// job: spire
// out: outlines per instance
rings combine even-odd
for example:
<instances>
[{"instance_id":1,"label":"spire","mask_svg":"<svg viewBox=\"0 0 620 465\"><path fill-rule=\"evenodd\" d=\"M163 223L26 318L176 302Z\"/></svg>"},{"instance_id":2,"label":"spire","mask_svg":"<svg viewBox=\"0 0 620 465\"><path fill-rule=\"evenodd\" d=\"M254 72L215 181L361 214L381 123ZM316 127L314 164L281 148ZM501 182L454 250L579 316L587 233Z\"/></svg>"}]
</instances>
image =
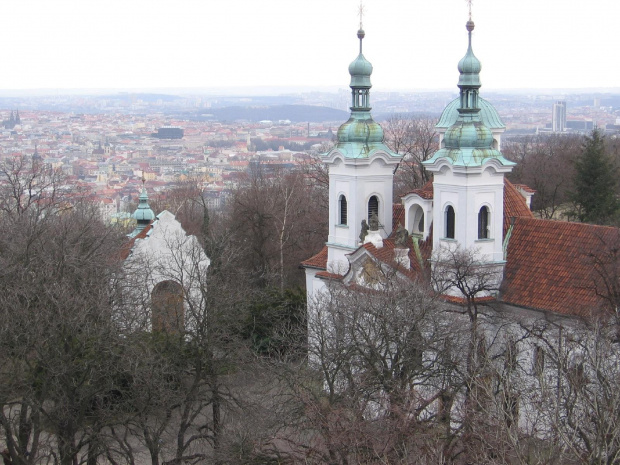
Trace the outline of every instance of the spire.
<instances>
[{"instance_id":1,"label":"spire","mask_svg":"<svg viewBox=\"0 0 620 465\"><path fill-rule=\"evenodd\" d=\"M360 44L360 51L358 56L349 66L349 72L351 76L350 86L352 90L352 105L351 110L370 110L369 91L372 86L370 79L373 69L371 63L367 61L362 52L363 44L363 40L365 36L365 30L359 29L357 33Z\"/></svg>"},{"instance_id":2,"label":"spire","mask_svg":"<svg viewBox=\"0 0 620 465\"><path fill-rule=\"evenodd\" d=\"M458 166L480 166L488 159L498 159L503 166L512 166L513 163L504 158L502 154L493 146L493 135L490 129L481 120L478 100L479 90L481 86L480 78L481 64L473 52L472 45L472 33L475 26L471 16L471 0L468 0L469 10L469 19L465 25L468 32L468 47L466 55L458 62L460 98L458 111L459 115L454 124L447 130L443 139L443 148L436 152L431 159L423 162L429 168L442 158L451 160L452 164Z\"/></svg>"},{"instance_id":3,"label":"spire","mask_svg":"<svg viewBox=\"0 0 620 465\"><path fill-rule=\"evenodd\" d=\"M373 120L370 111L369 91L372 86L370 80L373 69L372 64L363 56L363 40L365 36L362 20L364 8L360 3L359 13L360 17L360 27L356 34L359 40L359 53L357 57L349 66L349 72L351 76L350 87L352 91L352 97L351 116L347 122L340 126L338 131L337 144L338 149L348 157L353 158L367 158L374 148L388 149L383 144L383 131L380 125Z\"/></svg>"},{"instance_id":4,"label":"spire","mask_svg":"<svg viewBox=\"0 0 620 465\"><path fill-rule=\"evenodd\" d=\"M155 217L153 210L150 207L148 203L148 194L144 184L146 180L143 173L142 180L142 185L143 183L142 191L139 197L139 202L138 206L136 210L132 216L136 220L137 224L136 229L129 235L133 237L140 233Z\"/></svg>"},{"instance_id":5,"label":"spire","mask_svg":"<svg viewBox=\"0 0 620 465\"><path fill-rule=\"evenodd\" d=\"M33 156L33 160L41 160L41 157L39 153L38 152L38 147L36 143L35 142L35 146Z\"/></svg>"},{"instance_id":6,"label":"spire","mask_svg":"<svg viewBox=\"0 0 620 465\"><path fill-rule=\"evenodd\" d=\"M472 35L475 25L471 18L466 22L466 28L468 32L468 48L465 56L458 62L458 68L460 75L458 85L460 90L461 102L461 109L472 111L479 109L478 104L478 92L481 85L480 77L481 63L473 53L472 44Z\"/></svg>"}]
</instances>

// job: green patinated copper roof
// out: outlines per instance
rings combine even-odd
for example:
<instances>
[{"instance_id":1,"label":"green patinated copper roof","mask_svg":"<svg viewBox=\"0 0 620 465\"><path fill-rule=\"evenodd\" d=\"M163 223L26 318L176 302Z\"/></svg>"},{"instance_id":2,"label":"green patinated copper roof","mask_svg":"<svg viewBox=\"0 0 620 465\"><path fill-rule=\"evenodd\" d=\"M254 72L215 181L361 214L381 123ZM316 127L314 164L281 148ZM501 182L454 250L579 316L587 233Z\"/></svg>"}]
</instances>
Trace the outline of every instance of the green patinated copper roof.
<instances>
[{"instance_id":1,"label":"green patinated copper roof","mask_svg":"<svg viewBox=\"0 0 620 465\"><path fill-rule=\"evenodd\" d=\"M341 125L338 131L336 148L347 158L367 158L373 150L377 150L390 151L383 142L384 135L382 127L372 119L369 111L353 111L348 121Z\"/></svg>"},{"instance_id":2,"label":"green patinated copper roof","mask_svg":"<svg viewBox=\"0 0 620 465\"><path fill-rule=\"evenodd\" d=\"M373 68L370 62L366 60L366 59L361 52L356 59L349 65L349 71L351 78L350 87L371 87L370 77L372 73Z\"/></svg>"},{"instance_id":3,"label":"green patinated copper roof","mask_svg":"<svg viewBox=\"0 0 620 465\"><path fill-rule=\"evenodd\" d=\"M370 88L371 84L370 77L373 70L372 64L365 58L362 52L362 41L365 36L364 30L360 28L357 33L357 35L360 41L360 49L358 57L349 65L349 72L351 77L350 88Z\"/></svg>"},{"instance_id":4,"label":"green patinated copper roof","mask_svg":"<svg viewBox=\"0 0 620 465\"><path fill-rule=\"evenodd\" d=\"M506 129L497 111L489 101L479 97L478 100L479 112L481 121L490 129ZM446 106L436 126L438 129L448 128L456 122L459 116L458 109L460 105L460 98L457 97Z\"/></svg>"},{"instance_id":5,"label":"green patinated copper roof","mask_svg":"<svg viewBox=\"0 0 620 465\"><path fill-rule=\"evenodd\" d=\"M453 121L445 133L443 140L444 147L435 153L432 158L424 162L425 165L434 165L438 160L443 159L455 166L469 167L480 166L493 159L505 166L511 166L515 164L504 158L500 151L493 148L493 136L491 130L486 125L481 110L481 99L477 98L480 85L479 73L481 69L480 63L473 53L471 38L471 34L474 28L474 22L469 20L466 25L468 33L468 49L465 56L459 63L460 76L458 86L460 90L460 97L454 101L445 109L441 119L437 126ZM493 116L497 114L494 108L486 102L486 116ZM503 127L498 115L495 121L491 121L491 125L498 123ZM457 111L454 119L454 110L455 106Z\"/></svg>"},{"instance_id":6,"label":"green patinated copper roof","mask_svg":"<svg viewBox=\"0 0 620 465\"><path fill-rule=\"evenodd\" d=\"M458 62L458 70L460 74L458 86L461 87L465 86L470 87L480 87L481 83L480 79L481 63L474 54L471 43L471 33L474 28L474 24L471 19L467 22L466 26L469 36L469 40L468 49L465 56Z\"/></svg>"},{"instance_id":7,"label":"green patinated copper roof","mask_svg":"<svg viewBox=\"0 0 620 465\"><path fill-rule=\"evenodd\" d=\"M138 225L146 223L147 224L155 218L154 212L150 207L148 203L148 195L145 187L143 187L142 191L139 197L139 202L138 206L136 210L133 214L133 218L137 220Z\"/></svg>"},{"instance_id":8,"label":"green patinated copper roof","mask_svg":"<svg viewBox=\"0 0 620 465\"><path fill-rule=\"evenodd\" d=\"M373 70L372 66L362 54L362 41L366 33L360 28L357 35L360 41L360 49L358 57L349 65L349 72L351 76L350 86L352 90L353 102L350 119L340 126L337 135L337 144L327 155L337 151L343 154L345 158L368 158L376 151L383 151L394 157L401 157L394 153L383 143L384 135L382 127L374 121L370 112L369 99L369 90L371 86L370 76Z\"/></svg>"},{"instance_id":9,"label":"green patinated copper roof","mask_svg":"<svg viewBox=\"0 0 620 465\"><path fill-rule=\"evenodd\" d=\"M480 121L459 121L449 128L444 139L445 147L436 152L431 159L422 163L431 165L440 159L445 159L450 162L453 166L460 166L467 167L483 165L487 160L496 159L502 166L511 166L515 164L504 157L499 150L493 148L492 145L493 140L491 131Z\"/></svg>"}]
</instances>

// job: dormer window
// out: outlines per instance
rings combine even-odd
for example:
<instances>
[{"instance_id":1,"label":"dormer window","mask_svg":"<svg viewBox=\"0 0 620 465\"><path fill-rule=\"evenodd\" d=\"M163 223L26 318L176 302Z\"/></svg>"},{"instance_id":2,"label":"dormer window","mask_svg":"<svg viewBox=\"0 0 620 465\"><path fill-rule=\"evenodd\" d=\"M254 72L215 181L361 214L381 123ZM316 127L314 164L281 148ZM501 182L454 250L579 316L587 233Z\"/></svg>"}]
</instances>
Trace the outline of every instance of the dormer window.
<instances>
[{"instance_id":1,"label":"dormer window","mask_svg":"<svg viewBox=\"0 0 620 465\"><path fill-rule=\"evenodd\" d=\"M489 221L490 215L488 207L484 206L480 208L478 216L478 239L487 239L490 237L489 230Z\"/></svg>"},{"instance_id":2,"label":"dormer window","mask_svg":"<svg viewBox=\"0 0 620 465\"><path fill-rule=\"evenodd\" d=\"M341 194L339 198L339 224L342 225L347 225L347 200L344 194Z\"/></svg>"},{"instance_id":3,"label":"dormer window","mask_svg":"<svg viewBox=\"0 0 620 465\"><path fill-rule=\"evenodd\" d=\"M453 206L447 205L445 212L445 238L451 239L455 239L455 212Z\"/></svg>"}]
</instances>

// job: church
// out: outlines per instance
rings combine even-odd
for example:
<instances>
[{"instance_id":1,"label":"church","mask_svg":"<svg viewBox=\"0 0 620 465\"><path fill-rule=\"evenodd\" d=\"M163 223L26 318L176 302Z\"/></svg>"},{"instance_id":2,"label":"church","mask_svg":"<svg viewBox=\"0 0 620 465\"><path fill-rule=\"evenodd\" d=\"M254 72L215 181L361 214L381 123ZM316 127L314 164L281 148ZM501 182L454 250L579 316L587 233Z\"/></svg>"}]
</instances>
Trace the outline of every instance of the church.
<instances>
[{"instance_id":1,"label":"church","mask_svg":"<svg viewBox=\"0 0 620 465\"><path fill-rule=\"evenodd\" d=\"M164 210L156 216L148 203L148 194L143 184L137 208L132 216L136 221L136 227L128 236L128 241L123 251L124 268L127 272L127 297L135 301L137 310L134 320L137 327L160 331L174 332L191 330L196 324L196 320L200 318L200 311L195 310L203 306L206 290L206 276L210 262L196 236L187 234L180 223L170 211Z\"/></svg>"},{"instance_id":2,"label":"church","mask_svg":"<svg viewBox=\"0 0 620 465\"><path fill-rule=\"evenodd\" d=\"M350 119L339 127L335 146L321 158L329 169L329 236L323 249L302 263L306 276L308 303L312 302L331 280L371 288L379 271L384 275L386 270L412 281L428 278L444 259L460 251L469 251L479 270L484 270L492 283L472 297L514 308L528 309L542 315L587 316L608 309L615 311L617 299L617 275L611 275L616 262L609 257L617 247L619 236L616 228L534 218L529 204L534 192L526 186L513 184L505 178L516 165L501 154L501 136L505 128L497 112L489 102L479 96L481 64L473 52L472 39L474 24L471 18L466 25L468 40L466 55L459 61L459 96L446 107L436 126L440 136L440 149L423 165L434 177L426 185L403 196L399 203L393 204L393 175L402 157L385 146L382 127L371 117L370 95L372 66L362 53L364 30L358 30L360 53L349 67L352 95ZM446 300L458 304L466 297L452 285L439 290Z\"/></svg>"}]
</instances>

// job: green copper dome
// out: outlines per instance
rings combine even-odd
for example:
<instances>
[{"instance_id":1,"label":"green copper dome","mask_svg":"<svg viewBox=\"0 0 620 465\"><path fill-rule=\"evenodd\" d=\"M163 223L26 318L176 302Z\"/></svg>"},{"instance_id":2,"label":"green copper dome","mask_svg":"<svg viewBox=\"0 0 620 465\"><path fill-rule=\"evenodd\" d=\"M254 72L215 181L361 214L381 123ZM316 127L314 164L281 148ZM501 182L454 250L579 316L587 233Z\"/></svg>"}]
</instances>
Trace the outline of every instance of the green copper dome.
<instances>
[{"instance_id":1,"label":"green copper dome","mask_svg":"<svg viewBox=\"0 0 620 465\"><path fill-rule=\"evenodd\" d=\"M473 54L471 39L471 33L475 27L473 21L469 20L466 26L469 38L468 49L466 55L459 63L460 76L458 86L460 90L460 96L445 109L441 119L437 126L444 127L451 123L443 138L443 147L435 153L431 159L422 163L428 166L434 165L441 159L448 161L454 166L468 167L481 166L492 158L504 166L511 166L515 164L504 158L500 151L493 147L493 135L490 129L485 124L485 119L490 121L493 127L504 127L492 106L485 101L482 105L478 95L480 84L479 74L481 67L479 60ZM485 113L482 118L480 105L485 106ZM456 118L454 112L455 106L457 110Z\"/></svg>"},{"instance_id":2,"label":"green copper dome","mask_svg":"<svg viewBox=\"0 0 620 465\"><path fill-rule=\"evenodd\" d=\"M352 158L363 158L368 157L371 151L375 149L380 149L385 150L388 148L383 144L384 136L382 127L372 119L370 112L363 112L353 112L349 120L340 126L337 135L337 143L336 147L346 156Z\"/></svg>"},{"instance_id":3,"label":"green copper dome","mask_svg":"<svg viewBox=\"0 0 620 465\"><path fill-rule=\"evenodd\" d=\"M458 63L458 69L460 76L458 86L460 87L465 86L480 87L481 85L479 74L481 70L481 64L473 52L471 41L471 34L474 28L474 21L469 20L466 25L466 29L468 30L469 44L466 54Z\"/></svg>"},{"instance_id":4,"label":"green copper dome","mask_svg":"<svg viewBox=\"0 0 620 465\"><path fill-rule=\"evenodd\" d=\"M460 120L447 130L443 140L446 148L453 149L457 149L462 147L467 148L484 148L492 146L493 139L491 131L480 121L466 121Z\"/></svg>"},{"instance_id":5,"label":"green copper dome","mask_svg":"<svg viewBox=\"0 0 620 465\"><path fill-rule=\"evenodd\" d=\"M142 191L139 197L139 203L137 208L132 217L138 222L138 226L143 225L143 227L149 224L155 217L153 210L150 207L148 203L148 195L145 187L143 187Z\"/></svg>"},{"instance_id":6,"label":"green copper dome","mask_svg":"<svg viewBox=\"0 0 620 465\"><path fill-rule=\"evenodd\" d=\"M372 66L362 54L362 43L365 33L361 26L357 33L360 44L359 54L349 67L349 72L351 76L352 102L350 119L338 128L336 147L324 156L329 156L335 151L339 152L346 158L358 159L371 157L374 152L381 151L386 153L393 157L401 157L394 153L383 143L384 135L382 127L372 119L369 92L371 87L370 76L373 70Z\"/></svg>"},{"instance_id":7,"label":"green copper dome","mask_svg":"<svg viewBox=\"0 0 620 465\"><path fill-rule=\"evenodd\" d=\"M485 99L478 97L479 112L481 121L490 129L506 129L497 111L492 104ZM448 128L456 122L459 116L458 108L460 107L460 97L457 97L445 107L439 120L435 127L439 129Z\"/></svg>"},{"instance_id":8,"label":"green copper dome","mask_svg":"<svg viewBox=\"0 0 620 465\"><path fill-rule=\"evenodd\" d=\"M372 64L362 55L361 42L365 35L364 31L360 29L357 34L360 41L360 52L358 56L349 66L349 71L351 78L350 87L352 88L356 87L367 88L371 87L370 77L373 70Z\"/></svg>"}]
</instances>

